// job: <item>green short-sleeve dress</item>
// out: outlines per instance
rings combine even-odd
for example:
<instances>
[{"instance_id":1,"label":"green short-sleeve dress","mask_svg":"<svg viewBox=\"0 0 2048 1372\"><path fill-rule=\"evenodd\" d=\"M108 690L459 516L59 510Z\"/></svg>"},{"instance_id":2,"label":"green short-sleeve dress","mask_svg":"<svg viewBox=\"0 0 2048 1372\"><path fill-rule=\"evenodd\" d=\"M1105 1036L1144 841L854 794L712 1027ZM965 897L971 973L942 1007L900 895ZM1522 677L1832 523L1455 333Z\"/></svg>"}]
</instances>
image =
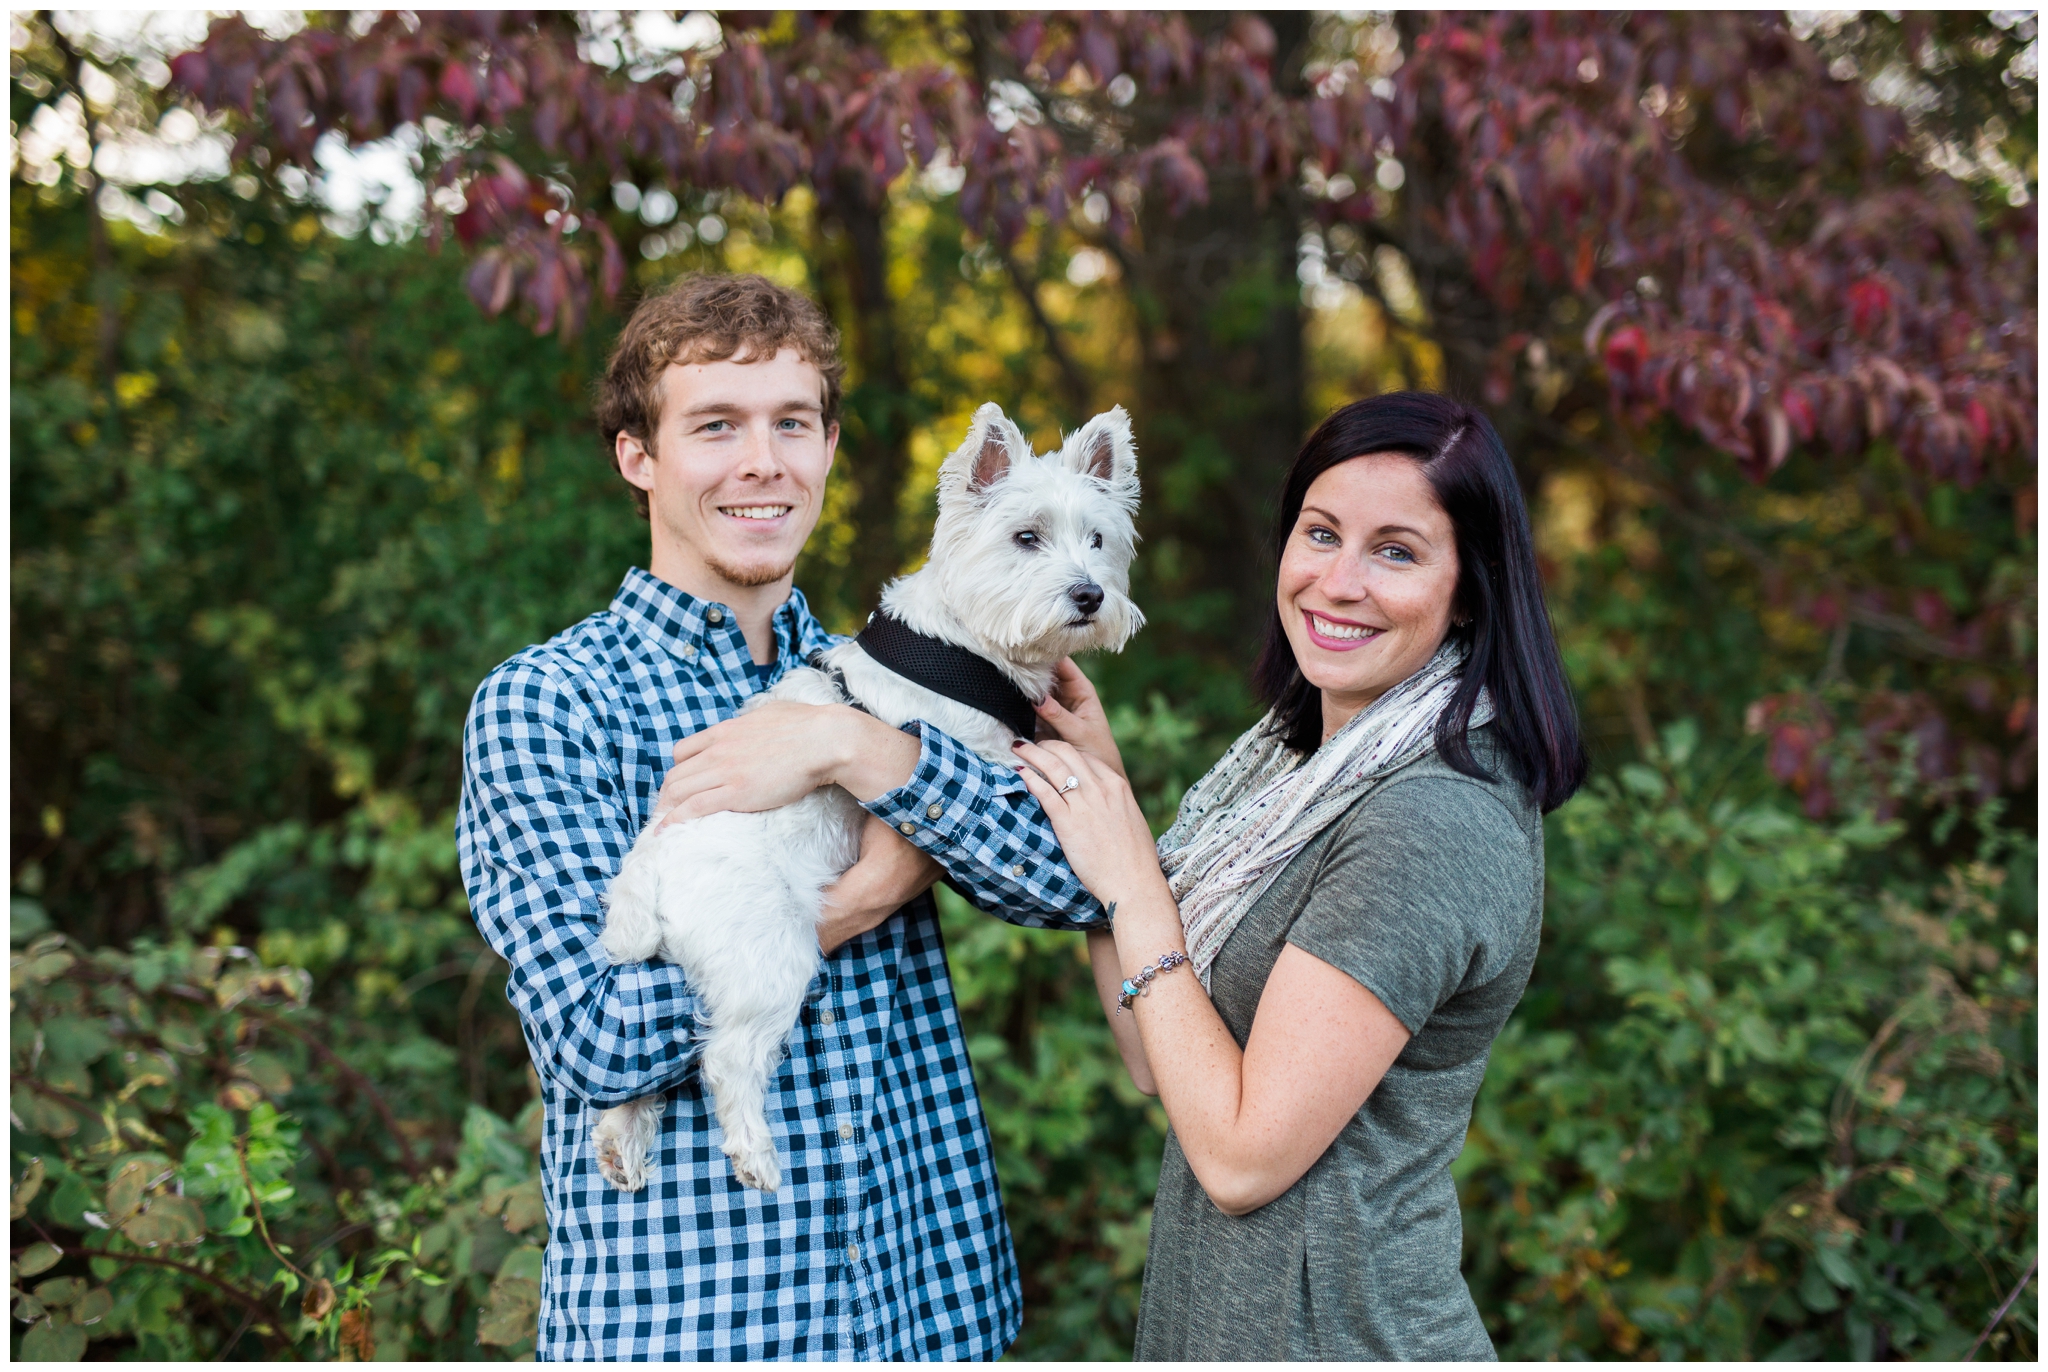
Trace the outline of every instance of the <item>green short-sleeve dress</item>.
<instances>
[{"instance_id":1,"label":"green short-sleeve dress","mask_svg":"<svg viewBox=\"0 0 2048 1372\"><path fill-rule=\"evenodd\" d=\"M1460 1272L1462 1224L1450 1166L1460 1153L1491 1045L1524 991L1539 943L1543 884L1542 817L1497 753L1488 727L1471 734L1476 757L1500 779L1491 783L1460 775L1433 752L1390 777L1297 855L1236 929L1212 968L1212 1000L1240 1045L1246 1041L1270 970L1289 942L1346 972L1377 996L1414 1035L1375 1091L1320 1159L1281 1197L1244 1217L1227 1217L1207 1199L1172 1134L1167 1140L1145 1274L1135 1356L1148 1360L1492 1360L1495 1352Z\"/></svg>"}]
</instances>

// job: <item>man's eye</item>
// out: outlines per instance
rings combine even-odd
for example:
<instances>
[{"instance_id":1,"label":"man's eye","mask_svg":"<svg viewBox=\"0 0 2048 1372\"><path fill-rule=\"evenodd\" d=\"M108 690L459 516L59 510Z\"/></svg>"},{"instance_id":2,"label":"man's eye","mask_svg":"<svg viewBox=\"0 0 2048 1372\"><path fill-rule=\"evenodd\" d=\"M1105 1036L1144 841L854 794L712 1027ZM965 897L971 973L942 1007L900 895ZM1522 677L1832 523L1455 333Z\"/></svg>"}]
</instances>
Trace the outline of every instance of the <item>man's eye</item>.
<instances>
[{"instance_id":1,"label":"man's eye","mask_svg":"<svg viewBox=\"0 0 2048 1372\"><path fill-rule=\"evenodd\" d=\"M1103 545L1103 536L1099 531L1092 535L1090 547L1100 549Z\"/></svg>"},{"instance_id":2,"label":"man's eye","mask_svg":"<svg viewBox=\"0 0 2048 1372\"><path fill-rule=\"evenodd\" d=\"M703 432L719 432L726 428L731 427L729 421L721 420L713 420L704 425Z\"/></svg>"},{"instance_id":3,"label":"man's eye","mask_svg":"<svg viewBox=\"0 0 2048 1372\"><path fill-rule=\"evenodd\" d=\"M790 419L785 419L780 422L785 431L789 431L794 432L801 428L801 421L792 418Z\"/></svg>"},{"instance_id":4,"label":"man's eye","mask_svg":"<svg viewBox=\"0 0 2048 1372\"><path fill-rule=\"evenodd\" d=\"M1038 535L1034 531L1026 530L1013 534L1013 542L1019 546L1027 549L1039 546L1041 541Z\"/></svg>"}]
</instances>

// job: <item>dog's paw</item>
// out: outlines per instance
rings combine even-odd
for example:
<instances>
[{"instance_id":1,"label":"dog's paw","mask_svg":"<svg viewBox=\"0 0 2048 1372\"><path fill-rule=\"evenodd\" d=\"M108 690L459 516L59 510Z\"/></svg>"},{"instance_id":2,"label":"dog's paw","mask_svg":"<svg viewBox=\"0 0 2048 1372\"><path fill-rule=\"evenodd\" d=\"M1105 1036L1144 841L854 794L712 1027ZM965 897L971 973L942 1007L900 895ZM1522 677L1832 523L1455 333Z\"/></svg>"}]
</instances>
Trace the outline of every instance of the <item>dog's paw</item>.
<instances>
[{"instance_id":1,"label":"dog's paw","mask_svg":"<svg viewBox=\"0 0 2048 1372\"><path fill-rule=\"evenodd\" d=\"M727 1151L735 1176L743 1185L771 1193L778 1189L780 1178L779 1162L773 1146L759 1148L734 1148Z\"/></svg>"},{"instance_id":2,"label":"dog's paw","mask_svg":"<svg viewBox=\"0 0 2048 1372\"><path fill-rule=\"evenodd\" d=\"M649 961L660 948L661 937L659 927L652 916L641 916L638 911L615 917L600 936L600 943L614 966Z\"/></svg>"},{"instance_id":3,"label":"dog's paw","mask_svg":"<svg viewBox=\"0 0 2048 1372\"><path fill-rule=\"evenodd\" d=\"M608 1127L602 1120L593 1133L593 1145L597 1168L606 1181L621 1191L635 1192L643 1188L646 1182L645 1151L631 1131Z\"/></svg>"}]
</instances>

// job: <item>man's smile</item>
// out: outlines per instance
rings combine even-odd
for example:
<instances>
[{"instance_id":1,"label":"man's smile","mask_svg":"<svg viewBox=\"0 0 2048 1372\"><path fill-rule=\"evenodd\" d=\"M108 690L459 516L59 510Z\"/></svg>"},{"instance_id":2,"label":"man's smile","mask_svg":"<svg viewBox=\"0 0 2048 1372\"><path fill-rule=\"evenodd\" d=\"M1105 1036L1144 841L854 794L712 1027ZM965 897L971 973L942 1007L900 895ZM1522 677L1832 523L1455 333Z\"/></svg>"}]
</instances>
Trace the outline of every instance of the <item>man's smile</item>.
<instances>
[{"instance_id":1,"label":"man's smile","mask_svg":"<svg viewBox=\"0 0 2048 1372\"><path fill-rule=\"evenodd\" d=\"M790 513L794 507L788 504L762 504L758 505L721 507L721 513L734 518L757 521L770 521L782 518Z\"/></svg>"}]
</instances>

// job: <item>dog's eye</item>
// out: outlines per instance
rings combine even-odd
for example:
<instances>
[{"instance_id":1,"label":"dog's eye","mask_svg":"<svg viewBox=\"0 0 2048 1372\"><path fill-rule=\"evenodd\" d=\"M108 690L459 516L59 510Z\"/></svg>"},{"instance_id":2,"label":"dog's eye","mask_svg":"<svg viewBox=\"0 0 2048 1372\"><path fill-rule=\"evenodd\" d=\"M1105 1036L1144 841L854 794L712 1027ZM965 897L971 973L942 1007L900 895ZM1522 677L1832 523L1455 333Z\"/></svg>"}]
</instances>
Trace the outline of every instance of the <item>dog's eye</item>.
<instances>
[{"instance_id":1,"label":"dog's eye","mask_svg":"<svg viewBox=\"0 0 2048 1372\"><path fill-rule=\"evenodd\" d=\"M1027 530L1017 532L1013 537L1013 542L1021 547L1029 549L1034 548L1040 545L1040 538L1035 532Z\"/></svg>"},{"instance_id":2,"label":"dog's eye","mask_svg":"<svg viewBox=\"0 0 2048 1372\"><path fill-rule=\"evenodd\" d=\"M1103 535L1099 532L1095 532L1092 536L1090 546L1095 549L1100 549L1103 545Z\"/></svg>"}]
</instances>

